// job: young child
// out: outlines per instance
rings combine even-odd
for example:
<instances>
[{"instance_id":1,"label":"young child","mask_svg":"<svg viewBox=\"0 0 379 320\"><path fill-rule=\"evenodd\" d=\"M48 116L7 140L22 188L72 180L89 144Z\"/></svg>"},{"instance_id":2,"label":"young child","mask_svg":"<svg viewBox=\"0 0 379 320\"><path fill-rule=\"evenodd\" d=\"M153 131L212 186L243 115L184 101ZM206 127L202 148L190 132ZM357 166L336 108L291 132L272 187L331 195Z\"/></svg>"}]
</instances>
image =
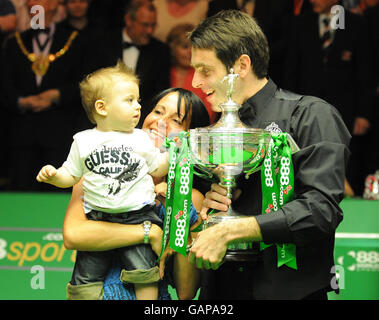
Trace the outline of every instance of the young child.
<instances>
[{"instance_id":1,"label":"young child","mask_svg":"<svg viewBox=\"0 0 379 320\"><path fill-rule=\"evenodd\" d=\"M64 188L71 187L83 177L84 207L88 219L128 224L141 224L145 231L145 243L108 251L97 252L78 251L72 278L67 287L68 299L101 299L103 290L103 282L111 264L112 256L115 252L121 256L122 268L120 279L124 282L134 283L136 299L157 299L158 293L159 268L156 264L157 257L148 243L149 231L152 223L162 226L162 222L153 210L155 197L153 180L151 176L158 177L166 176L168 169L168 154L159 152L146 133L139 129L134 129L140 118L140 112L138 80L134 73L120 62L115 66L98 70L86 77L80 84L82 102L89 118L97 127L74 134L74 141L67 159L59 169L47 164L39 172L36 180Z\"/></svg>"}]
</instances>

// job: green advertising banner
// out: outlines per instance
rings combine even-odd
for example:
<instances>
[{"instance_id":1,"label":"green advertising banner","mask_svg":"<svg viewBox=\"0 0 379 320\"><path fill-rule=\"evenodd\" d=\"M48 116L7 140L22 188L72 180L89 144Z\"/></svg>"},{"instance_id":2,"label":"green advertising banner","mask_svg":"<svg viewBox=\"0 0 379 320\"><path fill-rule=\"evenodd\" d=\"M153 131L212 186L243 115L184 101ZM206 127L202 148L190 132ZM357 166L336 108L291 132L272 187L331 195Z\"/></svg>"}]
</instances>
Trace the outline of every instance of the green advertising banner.
<instances>
[{"instance_id":1,"label":"green advertising banner","mask_svg":"<svg viewBox=\"0 0 379 320\"><path fill-rule=\"evenodd\" d=\"M341 204L344 214L343 220L337 229L334 254L336 266L335 267L340 288L340 294L329 293L328 298L335 300L379 300L379 201L355 199L345 199Z\"/></svg>"},{"instance_id":2,"label":"green advertising banner","mask_svg":"<svg viewBox=\"0 0 379 320\"><path fill-rule=\"evenodd\" d=\"M0 193L0 300L20 300L24 299L39 300L66 300L66 285L70 279L75 257L75 252L64 248L62 236L62 228L65 211L70 198L70 194L58 193L31 194L9 193ZM344 199L341 205L344 212L344 218L337 230L335 246L335 269L341 290L339 295L329 292L328 299L351 300L367 299L379 301L379 201L372 201L356 199ZM177 298L173 288L170 292L173 298Z\"/></svg>"},{"instance_id":3,"label":"green advertising banner","mask_svg":"<svg viewBox=\"0 0 379 320\"><path fill-rule=\"evenodd\" d=\"M75 251L65 249L61 230L65 211L70 198L69 194L34 194L0 193L0 299L47 299L66 299L65 287L70 279L75 259Z\"/></svg>"}]
</instances>

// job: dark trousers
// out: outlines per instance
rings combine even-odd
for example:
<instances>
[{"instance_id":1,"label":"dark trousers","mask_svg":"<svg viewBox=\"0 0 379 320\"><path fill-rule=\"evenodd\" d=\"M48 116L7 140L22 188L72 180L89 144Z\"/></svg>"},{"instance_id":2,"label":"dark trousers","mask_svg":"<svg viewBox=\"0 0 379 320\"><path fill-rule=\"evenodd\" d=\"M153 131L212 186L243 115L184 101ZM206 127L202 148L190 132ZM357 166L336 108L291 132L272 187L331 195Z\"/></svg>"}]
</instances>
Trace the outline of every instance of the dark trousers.
<instances>
[{"instance_id":1,"label":"dark trousers","mask_svg":"<svg viewBox=\"0 0 379 320\"><path fill-rule=\"evenodd\" d=\"M150 244L140 244L106 251L77 251L76 261L70 283L73 285L78 285L104 281L107 274L110 269L113 259L113 255L117 255L121 262L121 268L128 271L137 269L144 270L150 269L156 265L157 256L152 249ZM154 211L152 206L147 206L139 210L127 213L115 214L111 214L93 210L86 215L90 220L103 221L126 224L140 224L144 221L149 220L154 224L162 226L162 221Z\"/></svg>"},{"instance_id":2,"label":"dark trousers","mask_svg":"<svg viewBox=\"0 0 379 320\"><path fill-rule=\"evenodd\" d=\"M206 270L202 272L201 288L199 300L255 300L253 287L254 275L254 266L255 262L245 263L247 262L225 262L216 272ZM300 300L327 300L327 294L328 288L327 288L314 292Z\"/></svg>"}]
</instances>

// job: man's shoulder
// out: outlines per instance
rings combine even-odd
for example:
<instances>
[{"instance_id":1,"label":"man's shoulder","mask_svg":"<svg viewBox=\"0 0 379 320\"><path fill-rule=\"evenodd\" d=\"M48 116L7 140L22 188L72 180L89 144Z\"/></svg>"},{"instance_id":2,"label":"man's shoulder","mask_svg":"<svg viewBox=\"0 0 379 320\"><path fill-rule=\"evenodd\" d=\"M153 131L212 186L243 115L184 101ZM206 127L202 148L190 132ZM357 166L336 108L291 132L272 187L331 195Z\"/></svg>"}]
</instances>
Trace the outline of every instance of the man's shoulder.
<instances>
[{"instance_id":1,"label":"man's shoulder","mask_svg":"<svg viewBox=\"0 0 379 320\"><path fill-rule=\"evenodd\" d=\"M160 40L153 37L151 37L149 43L148 47L154 47L155 49L162 50L169 50L169 46L165 43L161 41Z\"/></svg>"},{"instance_id":2,"label":"man's shoulder","mask_svg":"<svg viewBox=\"0 0 379 320\"><path fill-rule=\"evenodd\" d=\"M315 96L299 94L285 89L278 88L275 93L275 98L281 100L293 101L298 104L302 106L317 105L325 105L325 104L330 106L330 104L324 100Z\"/></svg>"},{"instance_id":3,"label":"man's shoulder","mask_svg":"<svg viewBox=\"0 0 379 320\"><path fill-rule=\"evenodd\" d=\"M293 109L293 112L300 113L304 112L313 113L321 113L326 112L324 113L330 114L330 112L334 113L336 109L331 104L324 100L315 96L305 95L298 94L284 89L278 89L275 93L275 98L284 102L291 108Z\"/></svg>"}]
</instances>

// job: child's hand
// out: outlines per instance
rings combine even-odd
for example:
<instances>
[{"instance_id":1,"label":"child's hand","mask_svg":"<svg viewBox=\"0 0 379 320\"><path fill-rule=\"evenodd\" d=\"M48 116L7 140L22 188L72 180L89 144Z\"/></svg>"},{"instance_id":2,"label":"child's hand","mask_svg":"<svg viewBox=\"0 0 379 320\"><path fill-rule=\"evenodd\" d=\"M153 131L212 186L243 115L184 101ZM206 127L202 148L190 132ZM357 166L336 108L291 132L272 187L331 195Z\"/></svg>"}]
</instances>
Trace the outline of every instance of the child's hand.
<instances>
[{"instance_id":1,"label":"child's hand","mask_svg":"<svg viewBox=\"0 0 379 320\"><path fill-rule=\"evenodd\" d=\"M174 254L176 253L172 248L168 247L166 247L165 251L164 251L160 260L159 263L160 278L163 279L164 275L165 267L165 263L168 258L169 257Z\"/></svg>"},{"instance_id":2,"label":"child's hand","mask_svg":"<svg viewBox=\"0 0 379 320\"><path fill-rule=\"evenodd\" d=\"M157 199L164 205L165 205L165 201L167 189L167 184L166 182L162 182L155 185L155 190L154 190L156 194Z\"/></svg>"},{"instance_id":3,"label":"child's hand","mask_svg":"<svg viewBox=\"0 0 379 320\"><path fill-rule=\"evenodd\" d=\"M45 165L40 171L36 178L38 182L43 182L47 183L51 181L57 173L57 169L51 165Z\"/></svg>"}]
</instances>

